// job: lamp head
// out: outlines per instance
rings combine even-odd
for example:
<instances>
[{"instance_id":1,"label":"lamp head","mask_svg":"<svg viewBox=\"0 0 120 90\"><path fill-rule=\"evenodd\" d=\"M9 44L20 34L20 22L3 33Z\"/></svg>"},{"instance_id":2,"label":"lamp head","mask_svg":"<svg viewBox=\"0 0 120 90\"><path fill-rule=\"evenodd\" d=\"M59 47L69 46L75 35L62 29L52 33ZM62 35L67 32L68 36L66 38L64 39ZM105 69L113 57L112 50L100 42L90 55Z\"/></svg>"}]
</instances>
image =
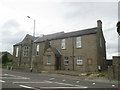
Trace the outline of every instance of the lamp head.
<instances>
[{"instance_id":1,"label":"lamp head","mask_svg":"<svg viewBox=\"0 0 120 90\"><path fill-rule=\"evenodd\" d=\"M26 16L29 18L30 18L30 16Z\"/></svg>"}]
</instances>

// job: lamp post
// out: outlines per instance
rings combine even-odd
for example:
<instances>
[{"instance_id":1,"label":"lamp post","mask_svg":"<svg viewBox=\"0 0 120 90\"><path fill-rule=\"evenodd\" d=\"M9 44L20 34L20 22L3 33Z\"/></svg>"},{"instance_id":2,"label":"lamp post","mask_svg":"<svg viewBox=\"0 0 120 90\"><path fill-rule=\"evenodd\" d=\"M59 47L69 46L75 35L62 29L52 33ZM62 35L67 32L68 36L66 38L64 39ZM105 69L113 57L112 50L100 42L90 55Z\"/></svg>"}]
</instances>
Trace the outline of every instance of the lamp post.
<instances>
[{"instance_id":1,"label":"lamp post","mask_svg":"<svg viewBox=\"0 0 120 90\"><path fill-rule=\"evenodd\" d=\"M30 70L32 73L33 67L32 68L33 61L33 57L34 45L34 41L32 39L32 53L31 62L31 66ZM29 18L33 20L34 22L33 35L35 38L35 19L34 19L29 16L26 16Z\"/></svg>"}]
</instances>

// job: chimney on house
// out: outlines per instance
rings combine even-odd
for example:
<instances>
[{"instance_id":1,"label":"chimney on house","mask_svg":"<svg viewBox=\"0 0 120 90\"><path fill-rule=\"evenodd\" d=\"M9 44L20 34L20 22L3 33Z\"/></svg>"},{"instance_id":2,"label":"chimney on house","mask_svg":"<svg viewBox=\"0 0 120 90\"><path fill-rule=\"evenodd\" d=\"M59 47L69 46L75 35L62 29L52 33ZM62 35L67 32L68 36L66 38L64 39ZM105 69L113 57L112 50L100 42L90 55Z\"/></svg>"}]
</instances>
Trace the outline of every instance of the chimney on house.
<instances>
[{"instance_id":1,"label":"chimney on house","mask_svg":"<svg viewBox=\"0 0 120 90\"><path fill-rule=\"evenodd\" d=\"M97 20L97 27L103 28L102 27L102 21L101 20Z\"/></svg>"}]
</instances>

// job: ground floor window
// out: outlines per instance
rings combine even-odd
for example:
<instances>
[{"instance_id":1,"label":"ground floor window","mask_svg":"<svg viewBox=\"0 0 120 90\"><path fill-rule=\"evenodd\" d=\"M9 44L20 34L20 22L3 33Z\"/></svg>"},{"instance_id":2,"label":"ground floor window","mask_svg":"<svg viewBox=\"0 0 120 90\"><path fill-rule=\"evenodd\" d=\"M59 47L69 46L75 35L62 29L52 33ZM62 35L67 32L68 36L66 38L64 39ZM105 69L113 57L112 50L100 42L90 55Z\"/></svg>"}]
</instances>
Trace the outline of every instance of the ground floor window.
<instances>
[{"instance_id":1,"label":"ground floor window","mask_svg":"<svg viewBox=\"0 0 120 90\"><path fill-rule=\"evenodd\" d=\"M77 59L77 63L78 65L82 65L83 63L82 56L78 56Z\"/></svg>"},{"instance_id":2,"label":"ground floor window","mask_svg":"<svg viewBox=\"0 0 120 90\"><path fill-rule=\"evenodd\" d=\"M47 64L51 64L51 56L49 54L47 57Z\"/></svg>"},{"instance_id":3,"label":"ground floor window","mask_svg":"<svg viewBox=\"0 0 120 90\"><path fill-rule=\"evenodd\" d=\"M65 57L64 60L64 64L67 65L68 65L69 62L68 57Z\"/></svg>"}]
</instances>

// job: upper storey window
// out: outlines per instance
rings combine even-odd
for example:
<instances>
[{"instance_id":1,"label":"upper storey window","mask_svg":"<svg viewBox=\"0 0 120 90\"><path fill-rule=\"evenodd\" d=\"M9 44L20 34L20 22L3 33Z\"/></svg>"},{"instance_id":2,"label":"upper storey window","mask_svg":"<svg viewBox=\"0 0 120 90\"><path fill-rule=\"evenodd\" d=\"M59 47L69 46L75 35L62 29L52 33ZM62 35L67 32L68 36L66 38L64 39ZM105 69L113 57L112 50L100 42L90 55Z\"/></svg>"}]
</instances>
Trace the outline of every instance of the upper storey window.
<instances>
[{"instance_id":1,"label":"upper storey window","mask_svg":"<svg viewBox=\"0 0 120 90\"><path fill-rule=\"evenodd\" d=\"M66 49L66 40L64 39L62 39L61 44L61 49Z\"/></svg>"},{"instance_id":2,"label":"upper storey window","mask_svg":"<svg viewBox=\"0 0 120 90\"><path fill-rule=\"evenodd\" d=\"M76 46L77 48L81 48L82 47L81 42L81 37L77 37L76 40Z\"/></svg>"},{"instance_id":3,"label":"upper storey window","mask_svg":"<svg viewBox=\"0 0 120 90\"><path fill-rule=\"evenodd\" d=\"M36 50L36 56L40 55L39 54L39 45L37 45Z\"/></svg>"},{"instance_id":4,"label":"upper storey window","mask_svg":"<svg viewBox=\"0 0 120 90\"><path fill-rule=\"evenodd\" d=\"M26 57L28 56L28 46L24 46L24 49L23 56Z\"/></svg>"},{"instance_id":5,"label":"upper storey window","mask_svg":"<svg viewBox=\"0 0 120 90\"><path fill-rule=\"evenodd\" d=\"M17 46L16 51L16 57L18 57L18 52L19 48Z\"/></svg>"}]
</instances>

